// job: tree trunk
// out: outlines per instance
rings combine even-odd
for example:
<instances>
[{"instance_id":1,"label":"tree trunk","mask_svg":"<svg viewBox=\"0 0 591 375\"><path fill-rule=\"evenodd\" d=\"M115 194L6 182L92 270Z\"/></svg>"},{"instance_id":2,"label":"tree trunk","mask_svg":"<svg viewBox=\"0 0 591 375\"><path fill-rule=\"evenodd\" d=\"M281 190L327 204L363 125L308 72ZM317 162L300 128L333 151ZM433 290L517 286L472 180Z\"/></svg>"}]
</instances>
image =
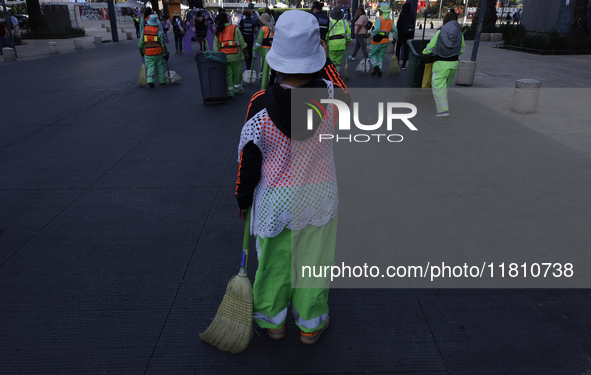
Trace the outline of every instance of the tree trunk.
<instances>
[{"instance_id":1,"label":"tree trunk","mask_svg":"<svg viewBox=\"0 0 591 375\"><path fill-rule=\"evenodd\" d=\"M48 29L47 23L41 11L39 0L26 0L27 10L29 17L29 24L30 30L33 34L38 33L42 33Z\"/></svg>"},{"instance_id":2,"label":"tree trunk","mask_svg":"<svg viewBox=\"0 0 591 375\"><path fill-rule=\"evenodd\" d=\"M159 9L158 0L151 0L148 2L150 2L152 6L152 10L155 15Z\"/></svg>"},{"instance_id":3,"label":"tree trunk","mask_svg":"<svg viewBox=\"0 0 591 375\"><path fill-rule=\"evenodd\" d=\"M482 27L482 32L489 32L494 30L497 19L496 10L496 0L488 0L484 16ZM477 10L473 16L471 28L474 30L476 30L481 10L481 3L479 2Z\"/></svg>"}]
</instances>

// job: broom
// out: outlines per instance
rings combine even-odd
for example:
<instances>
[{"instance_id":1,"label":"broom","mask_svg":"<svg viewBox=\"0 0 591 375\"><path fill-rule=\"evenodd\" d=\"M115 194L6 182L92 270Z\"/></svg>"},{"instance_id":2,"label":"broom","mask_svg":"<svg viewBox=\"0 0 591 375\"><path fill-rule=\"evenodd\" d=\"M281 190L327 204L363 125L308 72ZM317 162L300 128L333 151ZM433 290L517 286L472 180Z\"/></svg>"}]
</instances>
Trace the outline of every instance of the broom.
<instances>
[{"instance_id":1,"label":"broom","mask_svg":"<svg viewBox=\"0 0 591 375\"><path fill-rule=\"evenodd\" d=\"M218 349L232 353L240 353L245 350L251 341L252 333L253 299L252 285L246 273L248 253L250 226L250 208L246 220L243 241L242 259L239 274L231 278L227 286L226 292L215 316L209 327L200 336L202 340L218 348Z\"/></svg>"},{"instance_id":2,"label":"broom","mask_svg":"<svg viewBox=\"0 0 591 375\"><path fill-rule=\"evenodd\" d=\"M144 63L141 65L140 72L138 79L138 85L142 86L146 86L147 82L146 70L145 63Z\"/></svg>"},{"instance_id":3,"label":"broom","mask_svg":"<svg viewBox=\"0 0 591 375\"><path fill-rule=\"evenodd\" d=\"M390 60L390 63L388 71L388 75L396 75L400 74L400 68L398 60L396 56L397 55L393 55Z\"/></svg>"},{"instance_id":4,"label":"broom","mask_svg":"<svg viewBox=\"0 0 591 375\"><path fill-rule=\"evenodd\" d=\"M346 61L345 70L345 78L346 80L350 80L349 67L348 61Z\"/></svg>"}]
</instances>

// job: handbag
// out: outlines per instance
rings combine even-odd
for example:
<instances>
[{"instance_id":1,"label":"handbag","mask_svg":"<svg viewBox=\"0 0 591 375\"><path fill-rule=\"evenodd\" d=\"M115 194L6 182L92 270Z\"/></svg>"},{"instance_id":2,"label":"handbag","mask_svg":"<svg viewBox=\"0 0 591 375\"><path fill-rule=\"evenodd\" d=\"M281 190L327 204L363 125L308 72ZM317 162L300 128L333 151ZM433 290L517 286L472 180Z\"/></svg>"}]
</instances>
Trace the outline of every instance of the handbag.
<instances>
[{"instance_id":1,"label":"handbag","mask_svg":"<svg viewBox=\"0 0 591 375\"><path fill-rule=\"evenodd\" d=\"M377 43L381 42L381 41L386 37L382 34L379 33L374 36L373 36L372 40Z\"/></svg>"},{"instance_id":2,"label":"handbag","mask_svg":"<svg viewBox=\"0 0 591 375\"><path fill-rule=\"evenodd\" d=\"M365 59L362 59L358 65L355 70L358 72L363 73L367 73L371 71L372 69L372 65L369 58Z\"/></svg>"},{"instance_id":3,"label":"handbag","mask_svg":"<svg viewBox=\"0 0 591 375\"><path fill-rule=\"evenodd\" d=\"M432 78L432 69L433 63L426 63L424 69L422 84L421 88L431 88L432 86L431 82Z\"/></svg>"}]
</instances>

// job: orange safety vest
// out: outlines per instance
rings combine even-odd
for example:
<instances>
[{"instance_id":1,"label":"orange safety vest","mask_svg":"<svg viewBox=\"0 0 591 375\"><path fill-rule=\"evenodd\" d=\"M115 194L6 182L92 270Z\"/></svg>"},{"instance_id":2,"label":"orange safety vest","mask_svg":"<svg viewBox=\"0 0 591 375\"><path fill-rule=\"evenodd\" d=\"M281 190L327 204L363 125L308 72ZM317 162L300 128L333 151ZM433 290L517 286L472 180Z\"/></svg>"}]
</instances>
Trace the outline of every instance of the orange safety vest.
<instances>
[{"instance_id":1,"label":"orange safety vest","mask_svg":"<svg viewBox=\"0 0 591 375\"><path fill-rule=\"evenodd\" d=\"M270 30L268 27L264 26L262 28L264 31L263 39L260 45L264 48L270 49L272 45L274 35Z\"/></svg>"},{"instance_id":2,"label":"orange safety vest","mask_svg":"<svg viewBox=\"0 0 591 375\"><path fill-rule=\"evenodd\" d=\"M380 33L385 36L380 42L376 42L372 41L372 44L385 44L389 42L389 36L392 30L392 27L393 21L391 17L389 20L384 20L381 15L380 18Z\"/></svg>"},{"instance_id":3,"label":"orange safety vest","mask_svg":"<svg viewBox=\"0 0 591 375\"><path fill-rule=\"evenodd\" d=\"M148 56L154 56L162 54L162 50L160 42L158 38L158 34L159 28L154 26L146 25L144 28L144 34L143 38L145 55Z\"/></svg>"},{"instance_id":4,"label":"orange safety vest","mask_svg":"<svg viewBox=\"0 0 591 375\"><path fill-rule=\"evenodd\" d=\"M234 54L238 53L239 48L237 44L234 40L236 25L230 25L225 27L222 33L217 33L217 36L220 43L220 51L226 54Z\"/></svg>"}]
</instances>

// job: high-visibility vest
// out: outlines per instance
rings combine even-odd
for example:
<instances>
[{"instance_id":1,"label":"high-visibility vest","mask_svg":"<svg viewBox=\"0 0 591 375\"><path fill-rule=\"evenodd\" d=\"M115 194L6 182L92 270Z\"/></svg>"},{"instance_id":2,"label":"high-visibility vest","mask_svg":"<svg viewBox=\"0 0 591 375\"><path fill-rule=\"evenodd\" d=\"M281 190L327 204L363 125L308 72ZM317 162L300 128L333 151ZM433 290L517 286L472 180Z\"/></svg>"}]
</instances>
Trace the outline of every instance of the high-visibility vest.
<instances>
[{"instance_id":1,"label":"high-visibility vest","mask_svg":"<svg viewBox=\"0 0 591 375\"><path fill-rule=\"evenodd\" d=\"M392 30L393 21L392 18L388 19L389 20L384 20L382 16L380 16L380 32L378 32L384 36L386 36L379 42L372 41L372 44L387 44L389 41L389 36Z\"/></svg>"},{"instance_id":2,"label":"high-visibility vest","mask_svg":"<svg viewBox=\"0 0 591 375\"><path fill-rule=\"evenodd\" d=\"M274 35L267 26L263 26L262 28L264 32L261 47L270 49L272 45Z\"/></svg>"},{"instance_id":3,"label":"high-visibility vest","mask_svg":"<svg viewBox=\"0 0 591 375\"><path fill-rule=\"evenodd\" d=\"M333 36L345 36L346 38L346 27L344 22L346 21L342 20L332 20L331 18L330 23L330 33L329 38Z\"/></svg>"},{"instance_id":4,"label":"high-visibility vest","mask_svg":"<svg viewBox=\"0 0 591 375\"><path fill-rule=\"evenodd\" d=\"M234 40L236 25L230 25L225 27L222 33L217 33L217 36L220 43L220 51L229 54L236 54L239 48L237 44Z\"/></svg>"},{"instance_id":5,"label":"high-visibility vest","mask_svg":"<svg viewBox=\"0 0 591 375\"><path fill-rule=\"evenodd\" d=\"M146 25L143 32L144 34L143 38L145 55L148 56L154 56L162 54L162 50L160 41L158 38L158 34L159 28L154 26Z\"/></svg>"}]
</instances>

